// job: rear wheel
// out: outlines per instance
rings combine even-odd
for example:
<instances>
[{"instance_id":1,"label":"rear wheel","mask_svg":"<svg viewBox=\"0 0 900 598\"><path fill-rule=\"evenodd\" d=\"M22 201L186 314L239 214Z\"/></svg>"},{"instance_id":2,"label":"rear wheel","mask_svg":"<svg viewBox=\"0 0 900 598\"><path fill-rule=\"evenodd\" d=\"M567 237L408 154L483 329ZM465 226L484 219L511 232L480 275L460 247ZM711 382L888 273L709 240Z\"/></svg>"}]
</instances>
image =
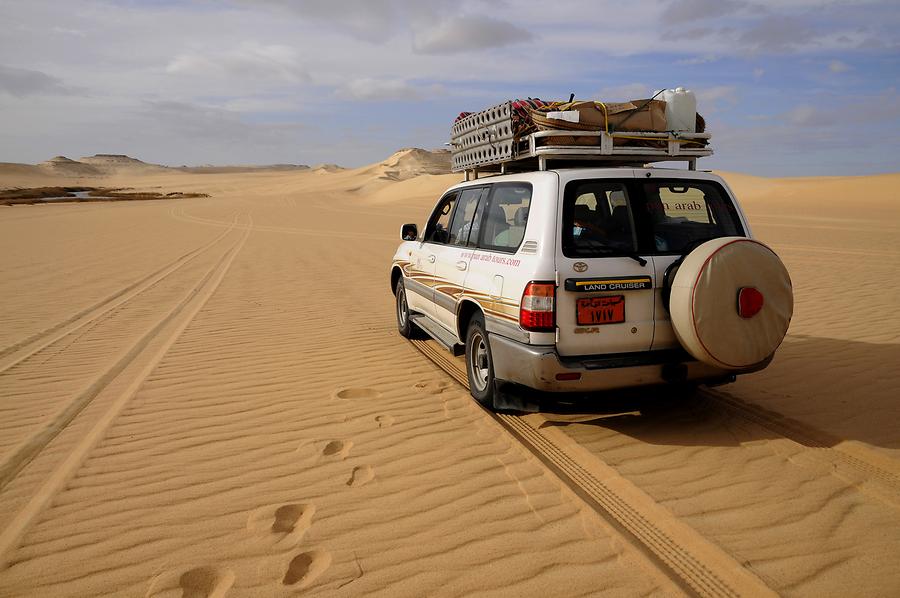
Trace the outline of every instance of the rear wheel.
<instances>
[{"instance_id":1,"label":"rear wheel","mask_svg":"<svg viewBox=\"0 0 900 598\"><path fill-rule=\"evenodd\" d=\"M465 349L466 370L471 395L481 404L490 409L494 409L494 395L495 391L494 378L494 370L492 356L483 318L481 315L477 314L472 317L467 330Z\"/></svg>"},{"instance_id":2,"label":"rear wheel","mask_svg":"<svg viewBox=\"0 0 900 598\"><path fill-rule=\"evenodd\" d=\"M410 313L407 301L405 287L402 276L398 281L395 291L396 305L396 311L398 331L403 337L411 339L416 337L417 330L411 320Z\"/></svg>"}]
</instances>

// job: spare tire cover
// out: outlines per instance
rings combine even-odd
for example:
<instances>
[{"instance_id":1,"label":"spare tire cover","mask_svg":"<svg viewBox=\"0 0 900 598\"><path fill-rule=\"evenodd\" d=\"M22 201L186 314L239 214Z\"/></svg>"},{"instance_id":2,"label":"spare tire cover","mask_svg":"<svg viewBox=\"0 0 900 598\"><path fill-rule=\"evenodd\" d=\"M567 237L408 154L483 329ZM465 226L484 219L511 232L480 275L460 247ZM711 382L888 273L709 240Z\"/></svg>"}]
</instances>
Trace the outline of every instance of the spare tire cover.
<instances>
[{"instance_id":1,"label":"spare tire cover","mask_svg":"<svg viewBox=\"0 0 900 598\"><path fill-rule=\"evenodd\" d=\"M793 312L793 294L789 274L778 256L763 243L744 237L725 237L709 241L699 246L684 259L673 280L670 299L671 320L677 337L688 352L703 363L730 370L749 369L770 357L782 342L788 328ZM752 316L746 318L740 313L739 298L742 289L754 289L762 294L762 308Z\"/></svg>"}]
</instances>

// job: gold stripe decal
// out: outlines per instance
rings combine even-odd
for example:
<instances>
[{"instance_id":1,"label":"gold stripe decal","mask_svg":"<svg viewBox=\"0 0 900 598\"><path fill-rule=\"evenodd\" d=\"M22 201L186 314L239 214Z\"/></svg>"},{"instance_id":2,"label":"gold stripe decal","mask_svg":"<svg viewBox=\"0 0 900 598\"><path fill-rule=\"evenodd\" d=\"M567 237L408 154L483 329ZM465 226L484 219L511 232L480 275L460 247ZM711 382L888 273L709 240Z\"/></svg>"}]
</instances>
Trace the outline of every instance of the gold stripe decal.
<instances>
[{"instance_id":1,"label":"gold stripe decal","mask_svg":"<svg viewBox=\"0 0 900 598\"><path fill-rule=\"evenodd\" d=\"M629 291L649 289L653 289L652 279L648 276L616 277L589 279L565 279L565 290L575 292L584 292Z\"/></svg>"}]
</instances>

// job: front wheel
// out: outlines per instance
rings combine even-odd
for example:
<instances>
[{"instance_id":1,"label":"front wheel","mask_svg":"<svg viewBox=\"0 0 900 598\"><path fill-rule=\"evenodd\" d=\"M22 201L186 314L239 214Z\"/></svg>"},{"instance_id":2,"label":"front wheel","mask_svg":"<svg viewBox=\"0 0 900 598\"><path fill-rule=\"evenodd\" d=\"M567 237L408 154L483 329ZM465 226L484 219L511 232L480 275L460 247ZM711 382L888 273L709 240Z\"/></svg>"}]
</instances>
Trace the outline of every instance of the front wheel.
<instances>
[{"instance_id":1,"label":"front wheel","mask_svg":"<svg viewBox=\"0 0 900 598\"><path fill-rule=\"evenodd\" d=\"M471 320L466 334L465 355L467 376L471 395L482 405L489 409L493 409L495 388L494 381L494 370L491 351L483 317L476 315Z\"/></svg>"}]
</instances>

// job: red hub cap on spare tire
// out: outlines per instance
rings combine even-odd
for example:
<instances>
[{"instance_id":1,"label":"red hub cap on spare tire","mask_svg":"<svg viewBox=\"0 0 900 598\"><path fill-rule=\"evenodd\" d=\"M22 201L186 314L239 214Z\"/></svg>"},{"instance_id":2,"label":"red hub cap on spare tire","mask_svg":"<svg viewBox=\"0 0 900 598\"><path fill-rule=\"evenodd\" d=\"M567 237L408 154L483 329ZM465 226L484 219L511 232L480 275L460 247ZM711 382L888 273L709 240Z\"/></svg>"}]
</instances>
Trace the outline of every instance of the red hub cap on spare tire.
<instances>
[{"instance_id":1,"label":"red hub cap on spare tire","mask_svg":"<svg viewBox=\"0 0 900 598\"><path fill-rule=\"evenodd\" d=\"M741 287L738 293L738 313L743 318L751 318L761 311L764 304L764 296L759 290L753 287Z\"/></svg>"}]
</instances>

